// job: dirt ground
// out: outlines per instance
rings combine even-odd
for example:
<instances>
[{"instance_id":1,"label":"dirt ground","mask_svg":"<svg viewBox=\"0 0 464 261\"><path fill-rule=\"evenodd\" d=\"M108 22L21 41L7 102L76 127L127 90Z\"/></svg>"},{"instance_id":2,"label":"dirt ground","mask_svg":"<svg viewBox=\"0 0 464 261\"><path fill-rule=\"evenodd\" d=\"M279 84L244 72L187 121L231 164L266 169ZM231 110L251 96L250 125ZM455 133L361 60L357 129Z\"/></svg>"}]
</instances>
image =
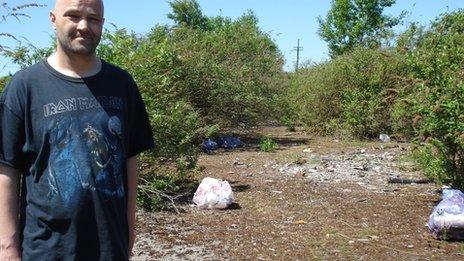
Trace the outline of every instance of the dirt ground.
<instances>
[{"instance_id":1,"label":"dirt ground","mask_svg":"<svg viewBox=\"0 0 464 261\"><path fill-rule=\"evenodd\" d=\"M425 183L420 173L411 163L407 156L412 146L405 143L386 142L355 143L308 136L300 132L287 132L283 127L268 127L244 136L245 147L233 150L220 150L201 156L198 163L203 169L197 181L207 176L227 180L232 186L236 203L228 210L200 210L191 203L178 206L182 211L179 215L174 212L149 213L138 210L137 240L132 260L383 260L464 260L464 244L460 242L437 241L428 231L426 224L433 208L440 199L440 188L434 184ZM279 149L272 153L261 152L257 145L257 135L268 135L279 143Z\"/></svg>"}]
</instances>

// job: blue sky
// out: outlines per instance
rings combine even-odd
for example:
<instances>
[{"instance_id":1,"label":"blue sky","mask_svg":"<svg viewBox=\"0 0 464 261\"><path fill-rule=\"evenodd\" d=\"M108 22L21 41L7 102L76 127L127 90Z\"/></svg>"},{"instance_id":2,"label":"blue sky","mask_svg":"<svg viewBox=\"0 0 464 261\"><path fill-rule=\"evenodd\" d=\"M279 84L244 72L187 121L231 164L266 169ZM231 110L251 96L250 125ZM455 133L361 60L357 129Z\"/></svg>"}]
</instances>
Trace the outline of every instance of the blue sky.
<instances>
[{"instance_id":1,"label":"blue sky","mask_svg":"<svg viewBox=\"0 0 464 261\"><path fill-rule=\"evenodd\" d=\"M298 38L303 49L300 55L302 61L318 62L328 58L328 51L325 42L321 40L317 34L318 26L317 19L318 15L324 17L329 9L331 0L286 0L198 0L204 14L208 16L222 15L233 18L237 18L248 10L252 10L258 18L260 27L264 32L268 32L278 45L286 60L285 70L293 69L297 53L293 50L297 43ZM107 27L111 28L110 23L114 23L120 28L126 28L135 32L143 34L156 24L173 24L165 15L171 11L167 0L136 0L132 1L106 0L105 5L105 12ZM25 12L32 17L19 22L11 18L5 22L0 23L0 32L13 32L15 36L24 37L37 47L43 47L49 44L52 31L48 18L49 10L54 6L54 0L17 0L8 2L10 6L34 2L48 6L29 9ZM398 0L394 7L386 9L386 14L399 15L403 10L409 12L405 19L405 24L416 21L426 26L441 13L464 8L464 0ZM4 75L10 72L14 72L19 68L10 62L0 57L0 75ZM404 29L405 25L397 27L396 32ZM2 44L8 43L7 39L0 38Z\"/></svg>"}]
</instances>

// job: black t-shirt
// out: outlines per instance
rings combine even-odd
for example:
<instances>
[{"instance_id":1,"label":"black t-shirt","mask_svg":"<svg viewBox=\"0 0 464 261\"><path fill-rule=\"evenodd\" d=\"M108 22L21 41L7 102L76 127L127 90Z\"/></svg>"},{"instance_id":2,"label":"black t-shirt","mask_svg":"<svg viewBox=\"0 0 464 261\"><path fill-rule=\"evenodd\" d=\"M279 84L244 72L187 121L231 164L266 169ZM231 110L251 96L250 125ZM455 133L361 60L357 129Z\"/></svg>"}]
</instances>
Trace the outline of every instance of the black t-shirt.
<instances>
[{"instance_id":1,"label":"black t-shirt","mask_svg":"<svg viewBox=\"0 0 464 261\"><path fill-rule=\"evenodd\" d=\"M21 197L21 216L23 260L128 260L127 187L126 159L153 147L153 138L146 111L136 85L131 76L126 72L103 61L101 71L92 77L84 78L72 78L57 72L45 60L17 73L5 89L0 99L0 163L20 170L24 173Z\"/></svg>"}]
</instances>

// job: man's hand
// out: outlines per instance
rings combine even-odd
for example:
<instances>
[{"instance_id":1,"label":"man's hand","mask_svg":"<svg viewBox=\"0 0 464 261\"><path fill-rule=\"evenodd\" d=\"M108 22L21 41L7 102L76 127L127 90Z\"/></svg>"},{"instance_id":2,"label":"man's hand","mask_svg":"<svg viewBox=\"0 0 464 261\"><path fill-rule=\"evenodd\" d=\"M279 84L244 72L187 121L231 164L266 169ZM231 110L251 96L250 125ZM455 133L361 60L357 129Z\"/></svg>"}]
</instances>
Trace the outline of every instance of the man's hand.
<instances>
[{"instance_id":1,"label":"man's hand","mask_svg":"<svg viewBox=\"0 0 464 261\"><path fill-rule=\"evenodd\" d=\"M21 260L18 232L19 191L19 180L20 174L17 170L4 166L0 164L0 238L0 260Z\"/></svg>"},{"instance_id":2,"label":"man's hand","mask_svg":"<svg viewBox=\"0 0 464 261\"><path fill-rule=\"evenodd\" d=\"M0 260L5 261L19 261L21 260L21 256L18 237L17 235L12 236L14 237L6 238L0 238Z\"/></svg>"}]
</instances>

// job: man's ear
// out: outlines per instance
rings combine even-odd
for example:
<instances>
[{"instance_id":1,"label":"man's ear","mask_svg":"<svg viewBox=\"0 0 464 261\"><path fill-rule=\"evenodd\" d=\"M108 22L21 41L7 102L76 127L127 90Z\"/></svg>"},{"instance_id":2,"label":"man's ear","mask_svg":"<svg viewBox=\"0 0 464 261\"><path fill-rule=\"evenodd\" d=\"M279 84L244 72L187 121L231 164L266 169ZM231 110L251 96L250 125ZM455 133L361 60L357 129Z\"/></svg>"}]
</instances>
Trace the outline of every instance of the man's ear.
<instances>
[{"instance_id":1,"label":"man's ear","mask_svg":"<svg viewBox=\"0 0 464 261\"><path fill-rule=\"evenodd\" d=\"M56 25L55 23L56 19L56 15L54 10L53 10L51 11L50 11L49 15L51 23L52 23L52 27L55 29L56 29Z\"/></svg>"}]
</instances>

